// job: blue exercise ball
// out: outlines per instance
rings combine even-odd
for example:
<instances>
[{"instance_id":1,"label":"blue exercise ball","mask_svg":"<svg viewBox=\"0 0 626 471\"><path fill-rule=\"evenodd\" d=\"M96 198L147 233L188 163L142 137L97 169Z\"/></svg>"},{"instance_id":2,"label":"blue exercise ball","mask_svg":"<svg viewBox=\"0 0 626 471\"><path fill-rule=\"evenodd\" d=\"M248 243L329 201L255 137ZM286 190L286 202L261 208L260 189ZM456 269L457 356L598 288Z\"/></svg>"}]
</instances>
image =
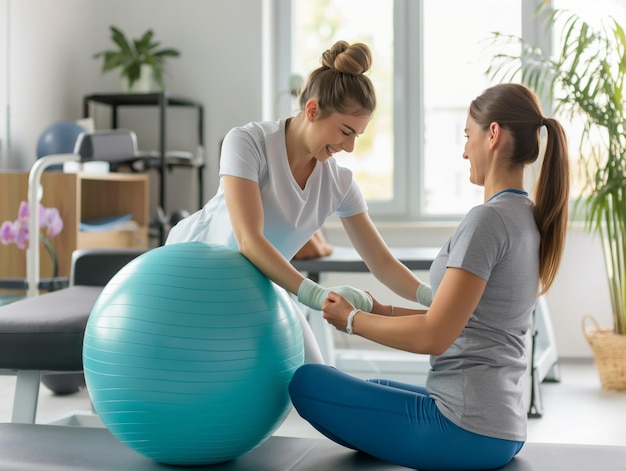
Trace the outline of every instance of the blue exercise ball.
<instances>
[{"instance_id":1,"label":"blue exercise ball","mask_svg":"<svg viewBox=\"0 0 626 471\"><path fill-rule=\"evenodd\" d=\"M296 306L287 293L269 280L241 254L224 246L191 242L161 246L144 253L122 268L103 289L92 310L86 327L83 350L84 372L87 388L95 410L109 431L120 441L139 453L158 462L173 465L206 465L234 459L263 443L282 423L292 408L287 388L294 372L304 361L303 335Z\"/></svg>"},{"instance_id":2,"label":"blue exercise ball","mask_svg":"<svg viewBox=\"0 0 626 471\"><path fill-rule=\"evenodd\" d=\"M58 121L47 127L41 134L37 142L36 153L38 158L48 155L56 154L73 153L78 136L87 130L73 121Z\"/></svg>"}]
</instances>

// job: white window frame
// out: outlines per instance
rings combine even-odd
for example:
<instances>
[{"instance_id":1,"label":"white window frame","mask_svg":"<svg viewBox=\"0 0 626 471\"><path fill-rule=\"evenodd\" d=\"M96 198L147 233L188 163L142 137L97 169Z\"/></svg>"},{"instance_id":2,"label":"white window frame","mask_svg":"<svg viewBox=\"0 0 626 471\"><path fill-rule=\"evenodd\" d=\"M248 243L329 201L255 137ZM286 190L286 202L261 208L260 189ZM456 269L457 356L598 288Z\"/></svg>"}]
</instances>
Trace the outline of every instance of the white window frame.
<instances>
[{"instance_id":1,"label":"white window frame","mask_svg":"<svg viewBox=\"0 0 626 471\"><path fill-rule=\"evenodd\" d=\"M423 93L422 78L423 67L420 54L413 51L421 51L423 43L423 0L394 0L394 42L395 46L394 79L394 197L389 201L368 201L371 217L377 221L409 221L416 222L459 221L463 215L426 215L422 213L423 187L421 178L423 174L423 109L420 105ZM270 83L265 89L270 98L264 100L264 117L274 119L292 114L290 100L286 99L291 71L291 39L292 35L291 2L304 0L264 0L265 41L264 76ZM543 0L523 0L522 4L522 38L543 46L551 46L551 35L537 24L534 13L537 7ZM543 103L546 114L551 108L548 103Z\"/></svg>"},{"instance_id":2,"label":"white window frame","mask_svg":"<svg viewBox=\"0 0 626 471\"><path fill-rule=\"evenodd\" d=\"M9 141L10 137L9 120L9 36L10 32L9 25L9 17L10 13L9 0L0 0L0 169L7 169L9 166Z\"/></svg>"}]
</instances>

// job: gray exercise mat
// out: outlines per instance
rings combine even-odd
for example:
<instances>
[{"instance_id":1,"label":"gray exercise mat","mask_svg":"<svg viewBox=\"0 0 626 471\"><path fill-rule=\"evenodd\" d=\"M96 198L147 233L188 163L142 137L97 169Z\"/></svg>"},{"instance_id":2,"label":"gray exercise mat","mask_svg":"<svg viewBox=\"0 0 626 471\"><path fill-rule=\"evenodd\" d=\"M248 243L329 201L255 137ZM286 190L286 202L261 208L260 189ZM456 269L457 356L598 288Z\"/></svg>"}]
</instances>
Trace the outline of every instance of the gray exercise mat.
<instances>
[{"instance_id":1,"label":"gray exercise mat","mask_svg":"<svg viewBox=\"0 0 626 471\"><path fill-rule=\"evenodd\" d=\"M48 425L0 424L0 470L23 471L74 470L105 471L143 471L173 469L224 471L348 471L354 470L399 471L407 468L388 464L363 454L342 447L328 440L281 437L271 437L260 446L236 460L211 466L186 468L164 466L136 453L120 443L104 428L71 427ZM501 470L506 471L626 471L626 447L581 445L539 444L528 443L517 457Z\"/></svg>"}]
</instances>

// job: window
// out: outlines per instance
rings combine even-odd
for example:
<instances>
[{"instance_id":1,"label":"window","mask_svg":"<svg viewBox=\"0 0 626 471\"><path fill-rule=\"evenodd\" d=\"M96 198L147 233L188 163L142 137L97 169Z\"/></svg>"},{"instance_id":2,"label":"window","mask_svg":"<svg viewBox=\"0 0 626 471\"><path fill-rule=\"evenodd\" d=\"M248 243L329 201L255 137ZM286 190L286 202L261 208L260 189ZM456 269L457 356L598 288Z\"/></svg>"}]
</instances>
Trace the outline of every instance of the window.
<instances>
[{"instance_id":1,"label":"window","mask_svg":"<svg viewBox=\"0 0 626 471\"><path fill-rule=\"evenodd\" d=\"M357 139L354 152L338 154L341 164L352 169L358 182L369 200L391 200L394 195L393 175L394 165L393 122L392 118L394 49L393 26L393 11L391 2L376 0L320 0L316 1L294 2L294 35L292 45L292 72L304 79L312 70L320 65L319 61L323 51L340 39L346 40L351 43L362 42L368 45L372 50L374 66L368 75L377 89L377 110L365 133Z\"/></svg>"},{"instance_id":2,"label":"window","mask_svg":"<svg viewBox=\"0 0 626 471\"><path fill-rule=\"evenodd\" d=\"M290 41L288 45L278 41L278 56L289 62L292 74L304 77L318 65L322 51L338 40L367 43L373 51L373 66L370 76L377 90L378 106L370 126L352 154L336 155L340 163L352 169L369 202L371 215L376 219L429 220L456 219L482 200L482 189L469 183L469 164L462 157L464 142L463 134L468 104L489 85L484 73L488 65L485 47L493 31L522 35L522 0L372 0L288 0L291 20ZM292 102L291 115L297 104Z\"/></svg>"},{"instance_id":3,"label":"window","mask_svg":"<svg viewBox=\"0 0 626 471\"><path fill-rule=\"evenodd\" d=\"M521 35L521 9L519 0L482 0L469 2L461 0L425 0L423 4L423 70L422 74L424 119L424 140L422 149L419 155L423 155L422 203L421 214L429 216L462 214L483 200L483 189L469 183L469 165L462 157L467 110L471 101L490 85L484 74L490 59L484 55L487 42L492 32L497 31Z\"/></svg>"}]
</instances>

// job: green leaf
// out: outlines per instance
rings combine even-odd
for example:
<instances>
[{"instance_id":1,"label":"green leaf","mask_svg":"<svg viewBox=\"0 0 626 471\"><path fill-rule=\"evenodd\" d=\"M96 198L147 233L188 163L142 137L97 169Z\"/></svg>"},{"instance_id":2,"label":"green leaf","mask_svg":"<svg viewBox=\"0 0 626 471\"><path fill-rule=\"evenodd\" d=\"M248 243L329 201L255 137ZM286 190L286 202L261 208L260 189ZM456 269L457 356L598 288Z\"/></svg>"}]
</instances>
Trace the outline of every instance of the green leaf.
<instances>
[{"instance_id":1,"label":"green leaf","mask_svg":"<svg viewBox=\"0 0 626 471\"><path fill-rule=\"evenodd\" d=\"M111 38L115 44L119 46L121 54L127 56L133 56L133 52L130 45L125 36L123 32L117 28L113 26L110 27L111 33Z\"/></svg>"},{"instance_id":2,"label":"green leaf","mask_svg":"<svg viewBox=\"0 0 626 471\"><path fill-rule=\"evenodd\" d=\"M102 51L93 54L93 59L102 59L102 73L119 68L122 77L126 78L130 87L140 78L141 66L145 64L152 67L155 82L164 90L163 77L166 58L180 57L180 52L173 48L165 48L159 49L161 43L154 40L154 33L150 28L138 39L130 41L120 29L110 25L111 39L116 48Z\"/></svg>"}]
</instances>

